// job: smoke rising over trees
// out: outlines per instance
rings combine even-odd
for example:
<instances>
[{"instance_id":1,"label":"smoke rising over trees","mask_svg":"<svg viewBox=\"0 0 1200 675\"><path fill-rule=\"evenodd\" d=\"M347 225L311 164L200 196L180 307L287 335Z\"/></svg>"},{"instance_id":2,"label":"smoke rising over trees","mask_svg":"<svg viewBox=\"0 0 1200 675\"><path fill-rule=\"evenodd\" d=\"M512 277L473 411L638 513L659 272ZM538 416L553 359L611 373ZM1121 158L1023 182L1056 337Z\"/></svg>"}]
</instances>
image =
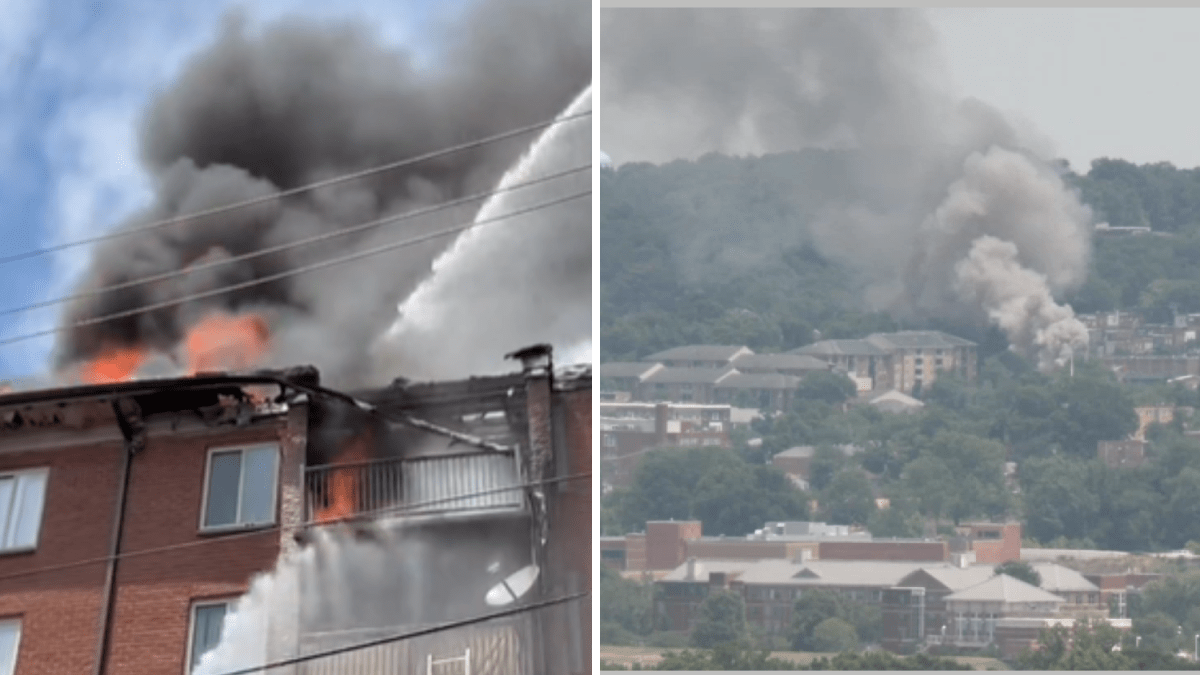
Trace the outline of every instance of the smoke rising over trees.
<instances>
[{"instance_id":1,"label":"smoke rising over trees","mask_svg":"<svg viewBox=\"0 0 1200 675\"><path fill-rule=\"evenodd\" d=\"M602 15L603 146L617 163L692 158L711 152L756 154L800 150L842 150L848 155L822 183L831 186L803 217L750 225L736 251L772 251L809 242L828 258L844 264L862 279L867 306L906 319L938 319L999 325L1014 347L1049 368L1086 344L1087 334L1070 309L1054 298L1083 284L1090 253L1091 212L1064 181L1043 142L980 101L955 99L941 77L934 30L918 10L740 10L605 11ZM728 241L719 230L680 246L684 268L695 273ZM797 182L758 186L760 193L815 193ZM663 58L649 58L664 44L672 45ZM758 263L753 254L740 262L748 266Z\"/></svg>"}]
</instances>

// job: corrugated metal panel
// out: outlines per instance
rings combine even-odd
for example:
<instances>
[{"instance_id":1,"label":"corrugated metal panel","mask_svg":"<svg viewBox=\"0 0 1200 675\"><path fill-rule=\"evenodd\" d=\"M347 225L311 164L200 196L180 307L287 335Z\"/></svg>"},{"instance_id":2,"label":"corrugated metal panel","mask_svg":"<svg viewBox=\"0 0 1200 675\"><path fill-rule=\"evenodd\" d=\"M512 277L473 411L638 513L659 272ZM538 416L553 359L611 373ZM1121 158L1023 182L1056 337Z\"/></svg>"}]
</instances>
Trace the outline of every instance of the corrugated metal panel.
<instances>
[{"instance_id":1,"label":"corrugated metal panel","mask_svg":"<svg viewBox=\"0 0 1200 675\"><path fill-rule=\"evenodd\" d=\"M297 670L298 675L521 675L532 672L532 655L530 647L531 623L525 620L502 624L468 627L433 635L383 644L302 663ZM310 651L320 651L334 646L327 643L318 648L313 645ZM469 660L463 659L469 649Z\"/></svg>"},{"instance_id":2,"label":"corrugated metal panel","mask_svg":"<svg viewBox=\"0 0 1200 675\"><path fill-rule=\"evenodd\" d=\"M419 505L428 502L437 502L414 509L414 513L466 509L518 508L522 503L520 490L496 492L469 497L457 497L520 485L514 456L509 454L488 453L439 458L435 457L415 458L408 461L405 474L405 492L408 504Z\"/></svg>"}]
</instances>

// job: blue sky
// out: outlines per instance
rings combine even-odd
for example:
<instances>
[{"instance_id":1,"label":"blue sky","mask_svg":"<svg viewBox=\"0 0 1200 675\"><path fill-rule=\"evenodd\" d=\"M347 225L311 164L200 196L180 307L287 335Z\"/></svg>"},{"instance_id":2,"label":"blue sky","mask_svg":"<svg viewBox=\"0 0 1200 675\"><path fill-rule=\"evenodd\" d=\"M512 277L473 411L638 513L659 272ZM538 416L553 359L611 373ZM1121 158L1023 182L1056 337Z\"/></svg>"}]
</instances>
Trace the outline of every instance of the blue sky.
<instances>
[{"instance_id":1,"label":"blue sky","mask_svg":"<svg viewBox=\"0 0 1200 675\"><path fill-rule=\"evenodd\" d=\"M287 15L366 20L388 44L408 46L427 59L434 47L421 39L431 22L461 8L466 0L341 0L338 4L313 0L265 0L180 3L145 0L0 0L0 109L0 257L92 236L110 227L150 200L149 184L137 161L136 131L139 116L155 90L167 86L188 58L215 40L222 18L231 10L241 11L252 27ZM0 311L69 294L88 263L86 246L0 266ZM46 337L0 346L0 380L25 378L46 372L54 338ZM0 316L0 340L54 327L61 307L53 307L18 315Z\"/></svg>"}]
</instances>

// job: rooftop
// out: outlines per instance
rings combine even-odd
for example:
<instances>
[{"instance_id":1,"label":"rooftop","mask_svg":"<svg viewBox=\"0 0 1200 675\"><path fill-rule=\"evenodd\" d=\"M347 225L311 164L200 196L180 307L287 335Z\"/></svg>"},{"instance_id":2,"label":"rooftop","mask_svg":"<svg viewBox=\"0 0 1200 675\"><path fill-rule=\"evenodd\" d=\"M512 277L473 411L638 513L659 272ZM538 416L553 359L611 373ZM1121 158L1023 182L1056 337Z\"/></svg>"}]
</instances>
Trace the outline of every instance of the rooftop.
<instances>
[{"instance_id":1,"label":"rooftop","mask_svg":"<svg viewBox=\"0 0 1200 675\"><path fill-rule=\"evenodd\" d=\"M649 362L679 360L702 361L728 361L742 353L753 354L746 346L702 345L689 345L669 349L652 354L642 359Z\"/></svg>"},{"instance_id":2,"label":"rooftop","mask_svg":"<svg viewBox=\"0 0 1200 675\"><path fill-rule=\"evenodd\" d=\"M755 370L828 370L828 364L821 360L806 354L784 353L782 354L747 354L739 356L733 360L733 365L739 369L747 372Z\"/></svg>"},{"instance_id":3,"label":"rooftop","mask_svg":"<svg viewBox=\"0 0 1200 675\"><path fill-rule=\"evenodd\" d=\"M837 339L835 340L825 340L791 350L787 354L830 357L831 356L883 356L887 353L879 347L865 340L859 339Z\"/></svg>"},{"instance_id":4,"label":"rooftop","mask_svg":"<svg viewBox=\"0 0 1200 675\"><path fill-rule=\"evenodd\" d=\"M868 336L867 340L883 349L894 348L939 348L976 347L976 343L939 331L902 331L889 333L878 333Z\"/></svg>"},{"instance_id":5,"label":"rooftop","mask_svg":"<svg viewBox=\"0 0 1200 675\"><path fill-rule=\"evenodd\" d=\"M1000 574L972 587L953 593L946 597L947 601L1020 603L1053 603L1060 604L1064 602L1062 598L1047 591L1005 574Z\"/></svg>"},{"instance_id":6,"label":"rooftop","mask_svg":"<svg viewBox=\"0 0 1200 675\"><path fill-rule=\"evenodd\" d=\"M722 379L717 384L717 388L730 389L759 389L792 390L799 386L800 378L796 376L777 373L748 373L734 372L728 376Z\"/></svg>"},{"instance_id":7,"label":"rooftop","mask_svg":"<svg viewBox=\"0 0 1200 675\"><path fill-rule=\"evenodd\" d=\"M654 372L643 380L651 384L715 384L722 381L727 377L738 372L729 366L722 368L663 368Z\"/></svg>"},{"instance_id":8,"label":"rooftop","mask_svg":"<svg viewBox=\"0 0 1200 675\"><path fill-rule=\"evenodd\" d=\"M1074 570L1052 562L1032 563L1033 569L1041 576L1040 588L1054 593L1071 592L1091 592L1098 591L1099 587L1089 581L1081 574Z\"/></svg>"},{"instance_id":9,"label":"rooftop","mask_svg":"<svg viewBox=\"0 0 1200 675\"><path fill-rule=\"evenodd\" d=\"M600 378L642 378L663 367L660 363L639 362L613 362L600 365Z\"/></svg>"}]
</instances>

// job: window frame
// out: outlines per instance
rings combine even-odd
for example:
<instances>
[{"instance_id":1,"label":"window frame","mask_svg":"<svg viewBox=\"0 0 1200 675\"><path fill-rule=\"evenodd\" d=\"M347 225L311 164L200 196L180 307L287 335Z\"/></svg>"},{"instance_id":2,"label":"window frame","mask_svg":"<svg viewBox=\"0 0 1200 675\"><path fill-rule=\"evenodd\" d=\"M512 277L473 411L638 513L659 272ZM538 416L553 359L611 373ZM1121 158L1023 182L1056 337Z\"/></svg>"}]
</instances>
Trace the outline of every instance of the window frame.
<instances>
[{"instance_id":1,"label":"window frame","mask_svg":"<svg viewBox=\"0 0 1200 675\"><path fill-rule=\"evenodd\" d=\"M188 629L185 650L184 675L190 675L193 671L193 655L196 623L198 610L205 607L212 607L221 605L225 606L225 617L229 616L238 597L226 597L224 598L207 598L194 600L189 604L188 615Z\"/></svg>"},{"instance_id":2,"label":"window frame","mask_svg":"<svg viewBox=\"0 0 1200 675\"><path fill-rule=\"evenodd\" d=\"M278 519L281 458L280 445L277 441L265 441L260 443L248 443L225 446L216 446L208 448L205 461L205 474L199 518L199 532L204 533L217 533L243 531L276 526ZM241 523L242 499L245 476L245 465L244 458L246 450L268 447L274 451L275 467L271 490L271 515L268 521L257 523ZM207 511L210 497L211 479L214 454L230 452L241 452L242 459L239 469L239 479L237 495L237 511L234 523L219 525L206 525Z\"/></svg>"},{"instance_id":3,"label":"window frame","mask_svg":"<svg viewBox=\"0 0 1200 675\"><path fill-rule=\"evenodd\" d=\"M43 487L41 498L41 507L36 526L32 544L25 546L16 546L8 549L3 546L3 540L8 532L9 522L0 523L0 556L27 553L36 551L40 543L41 529L45 519L49 491L50 477L50 466L37 467L0 471L0 479L14 477L14 490L11 499L15 500L17 493L16 487L20 482L22 476L40 474L44 476ZM10 500L8 518L12 517L12 510L13 502Z\"/></svg>"}]
</instances>

